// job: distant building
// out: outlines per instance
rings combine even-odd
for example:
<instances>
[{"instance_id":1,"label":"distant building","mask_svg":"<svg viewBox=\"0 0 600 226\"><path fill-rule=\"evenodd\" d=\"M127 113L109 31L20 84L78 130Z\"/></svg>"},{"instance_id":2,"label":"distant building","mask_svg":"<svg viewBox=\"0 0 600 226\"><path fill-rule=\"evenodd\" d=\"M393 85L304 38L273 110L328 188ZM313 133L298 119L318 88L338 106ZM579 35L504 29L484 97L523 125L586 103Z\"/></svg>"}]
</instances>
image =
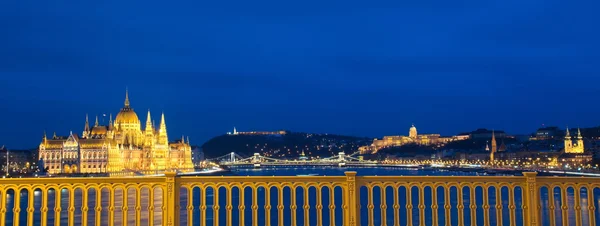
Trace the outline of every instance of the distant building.
<instances>
[{"instance_id":1,"label":"distant building","mask_svg":"<svg viewBox=\"0 0 600 226\"><path fill-rule=\"evenodd\" d=\"M529 139L531 140L542 140L555 139L555 138L560 136L562 133L559 128L555 126L553 126L549 127L539 128L536 132L534 136Z\"/></svg>"},{"instance_id":2,"label":"distant building","mask_svg":"<svg viewBox=\"0 0 600 226\"><path fill-rule=\"evenodd\" d=\"M287 133L287 132L283 130L277 131L253 131L243 132L237 131L236 127L234 127L233 130L233 132L227 132L228 135L286 135Z\"/></svg>"},{"instance_id":3,"label":"distant building","mask_svg":"<svg viewBox=\"0 0 600 226\"><path fill-rule=\"evenodd\" d=\"M374 139L372 144L368 146L359 147L359 151L364 154L365 153L375 153L383 148L390 147L401 146L409 144L430 145L438 145L447 143L452 141L468 139L468 136L461 136L443 137L439 134L417 134L417 128L413 125L409 129L409 136L385 136L381 139Z\"/></svg>"},{"instance_id":4,"label":"distant building","mask_svg":"<svg viewBox=\"0 0 600 226\"><path fill-rule=\"evenodd\" d=\"M94 127L90 126L87 115L83 132L80 136L71 132L69 136L61 137L54 135L51 139L47 138L45 132L39 147L39 158L48 169L48 174L69 173L103 173L122 172L126 170L141 171L192 170L191 153L190 144L182 139L178 142L169 142L164 112L161 117L160 126L156 129L148 110L146 125L143 130L138 116L130 104L128 93L126 91L124 105L113 122L111 113L108 125L100 125L97 116Z\"/></svg>"},{"instance_id":5,"label":"distant building","mask_svg":"<svg viewBox=\"0 0 600 226\"><path fill-rule=\"evenodd\" d=\"M564 139L564 153L584 153L584 145L583 138L579 129L578 128L578 133L576 138L576 142L574 143L570 135L569 129L567 127L566 132Z\"/></svg>"}]
</instances>

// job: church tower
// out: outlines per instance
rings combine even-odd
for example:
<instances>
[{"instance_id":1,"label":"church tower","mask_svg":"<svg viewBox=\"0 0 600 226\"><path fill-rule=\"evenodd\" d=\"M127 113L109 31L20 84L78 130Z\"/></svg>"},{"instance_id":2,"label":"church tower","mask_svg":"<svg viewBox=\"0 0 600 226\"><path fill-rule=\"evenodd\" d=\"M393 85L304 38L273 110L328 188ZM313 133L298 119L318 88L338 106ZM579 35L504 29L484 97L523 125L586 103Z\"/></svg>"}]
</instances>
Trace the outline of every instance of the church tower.
<instances>
[{"instance_id":1,"label":"church tower","mask_svg":"<svg viewBox=\"0 0 600 226\"><path fill-rule=\"evenodd\" d=\"M572 153L572 151L573 147L571 138L569 129L567 126L566 130L566 134L564 138L564 152L567 153Z\"/></svg>"},{"instance_id":2,"label":"church tower","mask_svg":"<svg viewBox=\"0 0 600 226\"><path fill-rule=\"evenodd\" d=\"M584 151L584 146L583 137L582 137L580 129L578 127L577 143L576 142L577 146L577 153L583 153Z\"/></svg>"},{"instance_id":3,"label":"church tower","mask_svg":"<svg viewBox=\"0 0 600 226\"><path fill-rule=\"evenodd\" d=\"M493 130L492 132L491 145L492 149L491 147L490 157L490 161L494 162L494 155L497 150L497 145L495 137L495 134Z\"/></svg>"}]
</instances>

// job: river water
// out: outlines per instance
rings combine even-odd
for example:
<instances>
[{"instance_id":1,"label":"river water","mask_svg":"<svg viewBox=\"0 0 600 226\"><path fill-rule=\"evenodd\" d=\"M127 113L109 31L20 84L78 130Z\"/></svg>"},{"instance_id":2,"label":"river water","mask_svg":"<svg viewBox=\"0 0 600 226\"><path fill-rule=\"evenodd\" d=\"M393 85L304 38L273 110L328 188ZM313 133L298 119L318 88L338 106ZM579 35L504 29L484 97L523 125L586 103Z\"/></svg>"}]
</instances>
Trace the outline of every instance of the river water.
<instances>
[{"instance_id":1,"label":"river water","mask_svg":"<svg viewBox=\"0 0 600 226\"><path fill-rule=\"evenodd\" d=\"M313 174L319 175L338 176L344 175L344 171L357 171L359 176L369 175L424 176L476 176L478 173L448 171L389 168L349 168L327 167L279 167L275 168L247 169L237 169L232 172L233 175L247 176L287 176ZM213 218L214 190L210 189L203 191L197 188L193 190L193 225L197 225L201 221L206 221L208 225L213 225ZM309 222L304 223L304 191L299 187L296 191L297 219L297 225L317 225L316 218L316 190L313 188L308 191ZM388 187L386 191L387 218L381 219L381 211L378 207L381 203L381 192L378 188L373 190L374 206L374 225L380 225L384 221L389 225L393 225L394 221L392 188ZM115 194L115 225L134 225L135 221L134 207L135 201L135 193L132 189L128 193L128 222L122 222L123 191L117 190ZM148 222L148 211L149 199L148 190L143 190L141 196L142 218L142 225L160 225L162 218L159 208L162 204L161 191L156 189L154 199L154 222ZM226 205L227 193L225 189L219 189L219 225L226 225L227 214ZM252 192L249 188L244 191L245 218L244 225L252 225ZM265 189L258 189L258 225L265 225ZM288 188L283 190L284 225L291 225L290 192ZM505 225L510 225L509 216L508 189L504 188L501 192L502 218ZM457 220L459 215L457 207L458 199L456 189L452 189L450 193L451 217L451 225L458 225ZM96 194L93 190L88 193L88 225L95 225L95 218ZM476 225L483 225L483 192L480 188L475 190L477 210L476 215L477 221ZM271 225L277 225L278 220L277 207L279 203L277 190L273 188L271 192ZM323 225L329 225L330 217L328 208L330 193L328 189L322 189ZM425 203L425 225L431 225L432 221L431 198L431 189L424 189ZM548 199L549 192L542 190L541 199L543 225L549 225L548 219L550 215ZM361 225L368 225L367 196L367 190L363 187L361 191ZM108 225L108 192L103 191L101 195L101 225ZM419 196L418 191L415 187L412 191L413 225L419 225ZM68 192L63 189L61 196L61 225L67 225L68 211ZM232 220L234 225L239 225L238 211L239 199L239 189L234 188L231 196L233 208ZM491 225L496 225L496 191L492 188L489 192L490 217ZM399 188L401 225L407 225L406 218L406 189ZM521 196L521 191L518 187L514 192L517 208L515 212L516 225L527 225L522 223ZM464 217L466 225L470 225L470 191L466 188L463 192ZM189 225L185 208L188 204L187 192L184 188L181 192L181 225ZM560 190L556 189L553 193L556 207L554 211L556 218L557 225L562 225ZM48 196L48 225L54 225L55 194L52 190ZM81 192L75 191L75 225L81 225ZM573 207L574 203L574 194L572 189L567 191L567 204L570 208L568 218L571 226L575 224ZM21 212L19 216L21 225L25 225L28 194L25 190L21 194ZM14 194L9 193L7 199L7 225L12 225L13 219ZM439 189L438 194L438 204L439 225L444 225L444 193ZM37 191L34 195L34 221L38 226L40 219L41 197ZM336 206L335 213L335 225L342 225L341 198L336 198L333 204ZM202 196L206 196L206 218L201 220L200 205ZM588 202L586 190L582 190L581 197L582 210L587 210ZM596 188L594 192L594 200L596 208L600 206L600 189ZM587 211L582 211L582 217L584 225L589 225ZM334 191L335 197L341 197L341 189L337 187ZM600 207L595 211L596 219L600 219Z\"/></svg>"}]
</instances>

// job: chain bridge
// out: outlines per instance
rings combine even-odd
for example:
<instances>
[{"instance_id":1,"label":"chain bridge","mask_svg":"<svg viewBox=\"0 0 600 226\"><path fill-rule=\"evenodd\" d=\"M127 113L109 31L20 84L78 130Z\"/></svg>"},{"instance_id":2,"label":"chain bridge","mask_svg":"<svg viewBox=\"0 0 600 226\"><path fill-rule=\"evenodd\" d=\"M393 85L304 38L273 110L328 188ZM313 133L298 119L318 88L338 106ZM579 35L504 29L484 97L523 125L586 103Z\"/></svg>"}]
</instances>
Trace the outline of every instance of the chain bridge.
<instances>
[{"instance_id":1,"label":"chain bridge","mask_svg":"<svg viewBox=\"0 0 600 226\"><path fill-rule=\"evenodd\" d=\"M347 156L344 152L340 152L336 155L330 157L324 158L310 159L303 155L296 159L280 159L264 156L259 153L255 153L249 157L244 157L234 152L229 153L229 154L206 160L223 166L234 167L251 167L274 166L289 166L300 165L305 166L309 165L322 166L365 166L376 165L377 161L364 160L361 156L355 157L359 152L356 152Z\"/></svg>"}]
</instances>

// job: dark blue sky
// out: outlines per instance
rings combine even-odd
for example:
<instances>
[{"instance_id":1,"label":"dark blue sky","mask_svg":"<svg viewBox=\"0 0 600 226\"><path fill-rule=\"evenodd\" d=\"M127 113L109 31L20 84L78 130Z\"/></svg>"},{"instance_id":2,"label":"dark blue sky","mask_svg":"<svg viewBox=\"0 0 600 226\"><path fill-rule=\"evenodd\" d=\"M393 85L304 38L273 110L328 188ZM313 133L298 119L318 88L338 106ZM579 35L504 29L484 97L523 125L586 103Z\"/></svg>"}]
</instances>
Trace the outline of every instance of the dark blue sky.
<instances>
[{"instance_id":1,"label":"dark blue sky","mask_svg":"<svg viewBox=\"0 0 600 226\"><path fill-rule=\"evenodd\" d=\"M131 102L143 123L149 108L158 122L160 111L165 111L170 137L174 139L186 133L197 144L237 126L240 131L287 129L295 131L324 132L375 137L394 134L406 134L411 123L415 123L420 131L448 135L483 127L505 130L510 133L529 133L544 123L548 125L595 126L600 124L600 54L600 26L599 1L529 0L482 1L478 0L455 1L437 0L411 1L141 1L24 1L9 0L0 2L0 143L13 148L37 147L44 130L65 135L71 130L80 133L84 125L85 114L117 113L123 104L125 87L129 87Z\"/></svg>"}]
</instances>

